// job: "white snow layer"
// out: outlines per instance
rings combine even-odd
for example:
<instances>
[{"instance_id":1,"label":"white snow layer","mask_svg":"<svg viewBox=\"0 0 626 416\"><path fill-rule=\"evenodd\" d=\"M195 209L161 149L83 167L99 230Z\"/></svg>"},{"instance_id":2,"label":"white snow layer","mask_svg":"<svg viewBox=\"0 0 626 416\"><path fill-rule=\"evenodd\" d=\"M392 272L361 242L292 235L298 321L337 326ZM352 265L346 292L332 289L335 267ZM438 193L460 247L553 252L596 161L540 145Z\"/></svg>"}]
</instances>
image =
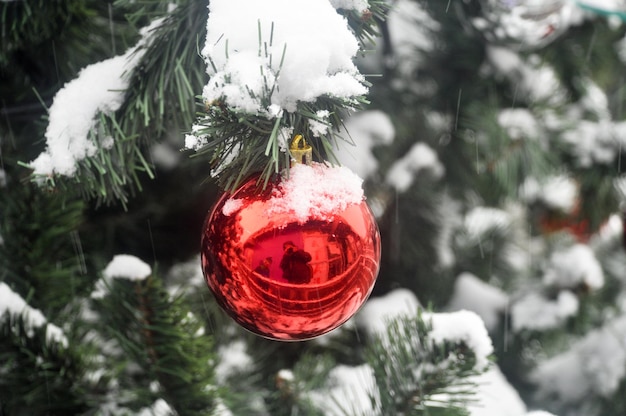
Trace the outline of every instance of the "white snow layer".
<instances>
[{"instance_id":1,"label":"white snow layer","mask_svg":"<svg viewBox=\"0 0 626 416\"><path fill-rule=\"evenodd\" d=\"M516 83L519 96L531 101L542 101L553 105L562 104L567 96L563 88L560 84L558 77L552 68L544 64L538 59L529 59L525 61L516 53L510 49L504 47L494 46L488 46L486 50L489 63L496 73L495 75L505 77ZM490 76L494 74L487 74Z\"/></svg>"},{"instance_id":2,"label":"white snow layer","mask_svg":"<svg viewBox=\"0 0 626 416\"><path fill-rule=\"evenodd\" d=\"M603 164L607 165L612 163L626 145L626 122L613 122L609 120L591 121L585 120L581 120L576 123L575 127L567 131L561 135L562 141L571 148L571 152L576 156L578 164L582 167L589 167L594 164Z\"/></svg>"},{"instance_id":3,"label":"white snow layer","mask_svg":"<svg viewBox=\"0 0 626 416\"><path fill-rule=\"evenodd\" d=\"M331 4L338 9L350 10L354 10L360 13L362 13L368 9L369 5L368 0L330 0Z\"/></svg>"},{"instance_id":4,"label":"white snow layer","mask_svg":"<svg viewBox=\"0 0 626 416\"><path fill-rule=\"evenodd\" d=\"M362 365L354 367L343 365L339 365L332 369L328 377L329 382L327 383L330 387L312 392L308 395L313 404L327 416L342 416L347 414L354 415L380 415L380 402L377 400L378 392L373 370L367 363Z\"/></svg>"},{"instance_id":5,"label":"white snow layer","mask_svg":"<svg viewBox=\"0 0 626 416\"><path fill-rule=\"evenodd\" d=\"M474 352L477 361L476 366L483 369L488 363L488 358L493 351L493 346L483 322L477 314L469 311L460 311L451 313L423 313L424 320L432 322L432 330L429 337L436 343L442 343L446 341L455 342L463 342ZM358 326L364 329L366 333L380 337L384 340L386 329L389 321L402 316L415 316L419 303L414 294L406 289L397 289L384 296L370 299L363 307L355 317Z\"/></svg>"},{"instance_id":6,"label":"white snow layer","mask_svg":"<svg viewBox=\"0 0 626 416\"><path fill-rule=\"evenodd\" d=\"M396 289L381 297L371 297L360 310L354 318L357 325L363 329L369 336L383 336L386 330L388 321L401 316L411 316L415 315L420 305L414 293L407 289Z\"/></svg>"},{"instance_id":7,"label":"white snow layer","mask_svg":"<svg viewBox=\"0 0 626 416\"><path fill-rule=\"evenodd\" d=\"M359 49L358 41L349 28L346 21L327 0L312 0L304 2L295 2L291 0L212 0L209 6L206 43L202 51L207 63L207 71L211 76L209 83L204 87L203 96L206 101L223 100L228 107L251 114L278 115L282 109L294 113L298 101L311 102L321 96L326 95L349 99L367 93L362 76L352 61ZM323 31L318 27L323 22Z\"/></svg>"},{"instance_id":8,"label":"white snow layer","mask_svg":"<svg viewBox=\"0 0 626 416\"><path fill-rule=\"evenodd\" d=\"M372 148L381 145L390 145L395 136L395 129L389 117L381 111L377 110L370 110L357 113L344 120L345 131L339 135L345 137L346 141L338 141L338 148L335 155L340 163L351 170L360 177L366 179L378 171L378 162L372 153Z\"/></svg>"},{"instance_id":9,"label":"white snow layer","mask_svg":"<svg viewBox=\"0 0 626 416\"><path fill-rule=\"evenodd\" d=\"M499 125L504 128L510 138L514 140L529 139L535 139L539 137L541 133L538 123L532 112L527 109L516 108L518 109L504 109L499 112L497 120Z\"/></svg>"},{"instance_id":10,"label":"white snow layer","mask_svg":"<svg viewBox=\"0 0 626 416\"><path fill-rule=\"evenodd\" d=\"M510 310L511 315L512 331L517 332L525 329L534 330L545 330L555 328L561 325L570 317L574 315L578 312L579 304L578 298L571 291L561 291L555 300L548 299L537 293L530 293L513 303Z\"/></svg>"},{"instance_id":11,"label":"white snow layer","mask_svg":"<svg viewBox=\"0 0 626 416\"><path fill-rule=\"evenodd\" d=\"M228 408L220 397L218 397L216 401L215 407L211 415L212 416L234 416L234 415L230 409Z\"/></svg>"},{"instance_id":12,"label":"white snow layer","mask_svg":"<svg viewBox=\"0 0 626 416\"><path fill-rule=\"evenodd\" d=\"M579 192L578 184L573 178L563 175L550 177L544 184L540 196L541 200L553 209L557 209L565 213L572 213L576 207L578 202Z\"/></svg>"},{"instance_id":13,"label":"white snow layer","mask_svg":"<svg viewBox=\"0 0 626 416\"><path fill-rule=\"evenodd\" d=\"M466 214L464 223L465 229L470 239L474 241L479 241L483 239L487 233L497 230L510 228L512 219L510 214L503 210L490 207L479 206L474 208Z\"/></svg>"},{"instance_id":14,"label":"white snow layer","mask_svg":"<svg viewBox=\"0 0 626 416\"><path fill-rule=\"evenodd\" d=\"M349 367L341 365L331 371L328 388L311 393L310 398L316 406L330 416L349 414L381 415L378 389L374 377L373 370L369 365L365 364L357 367ZM516 391L505 378L496 365L491 364L487 372L471 379L478 387L474 401L468 406L471 416L551 416L544 412L527 412L526 407ZM471 312L464 311L459 313L443 314L424 314L425 319L433 318L433 341L450 340L464 340L477 356L484 358L479 365L487 364L486 357L492 353L491 341L479 317ZM357 323L370 335L382 336L389 320L401 316L413 316L416 312L419 304L414 294L406 289L397 289L384 296L370 299L356 316Z\"/></svg>"},{"instance_id":15,"label":"white snow layer","mask_svg":"<svg viewBox=\"0 0 626 416\"><path fill-rule=\"evenodd\" d=\"M497 329L497 326L500 321L500 316L504 311L508 304L508 295L500 289L481 280L477 277L470 273L463 273L457 277L454 288L453 294L448 304L447 309L451 311L468 310L475 312L480 316L484 323L486 328L490 331Z\"/></svg>"},{"instance_id":16,"label":"white snow layer","mask_svg":"<svg viewBox=\"0 0 626 416\"><path fill-rule=\"evenodd\" d=\"M97 123L99 113L109 115L118 110L123 102L125 92L128 86L129 76L142 57L154 31L164 19L158 19L141 31L142 37L138 43L124 54L87 66L79 72L78 77L68 82L56 94L48 112L49 121L45 134L47 149L29 164L35 175L50 176L56 174L73 177L77 168L77 162L94 155L100 147L108 148L113 145L112 137L99 137L93 130Z\"/></svg>"},{"instance_id":17,"label":"white snow layer","mask_svg":"<svg viewBox=\"0 0 626 416\"><path fill-rule=\"evenodd\" d=\"M476 357L476 367L479 369L485 368L489 363L488 357L493 353L493 345L482 320L476 313L470 311L462 310L457 312L445 313L424 314L425 320L431 319L433 327L430 336L434 342L441 343L448 341L455 342L463 342L473 351Z\"/></svg>"},{"instance_id":18,"label":"white snow layer","mask_svg":"<svg viewBox=\"0 0 626 416\"><path fill-rule=\"evenodd\" d=\"M387 19L389 31L389 35L396 58L394 63L398 66L398 71L402 74L407 75L406 79L410 79L409 75L413 73L420 63L420 59L419 55L416 51L424 50L426 51L431 50L434 46L433 38L431 32L438 29L439 25L419 3L408 0L396 0L389 12Z\"/></svg>"},{"instance_id":19,"label":"white snow layer","mask_svg":"<svg viewBox=\"0 0 626 416\"><path fill-rule=\"evenodd\" d=\"M386 177L386 182L395 188L400 193L405 192L409 189L413 182L416 175L424 171L430 173L435 179L439 179L444 175L445 169L439 160L435 151L430 147L423 143L415 143L405 156L396 161L390 168Z\"/></svg>"},{"instance_id":20,"label":"white snow layer","mask_svg":"<svg viewBox=\"0 0 626 416\"><path fill-rule=\"evenodd\" d=\"M523 201L530 203L537 201L544 203L549 208L565 213L573 213L576 208L579 201L579 187L577 182L571 177L564 175L558 175L554 176L550 176L542 180L542 183L532 176L528 176L520 187L519 191L520 197Z\"/></svg>"},{"instance_id":21,"label":"white snow layer","mask_svg":"<svg viewBox=\"0 0 626 416\"><path fill-rule=\"evenodd\" d=\"M230 376L238 371L249 369L253 366L254 363L252 358L246 351L246 343L242 340L238 340L226 345L219 347L218 352L219 360L215 370L216 381L220 384L225 383Z\"/></svg>"},{"instance_id":22,"label":"white snow layer","mask_svg":"<svg viewBox=\"0 0 626 416\"><path fill-rule=\"evenodd\" d=\"M549 265L543 278L545 285L555 286L559 288L575 288L581 284L591 289L600 289L604 284L604 276L601 265L590 247L583 244L576 244L566 249L553 253L550 259Z\"/></svg>"},{"instance_id":23,"label":"white snow layer","mask_svg":"<svg viewBox=\"0 0 626 416\"><path fill-rule=\"evenodd\" d=\"M556 397L565 402L576 403L582 400L588 400L590 395L596 395L610 397L617 389L621 380L626 376L626 315L622 315L601 328L591 331L565 352L540 363L532 375L533 381L538 385L541 395Z\"/></svg>"},{"instance_id":24,"label":"white snow layer","mask_svg":"<svg viewBox=\"0 0 626 416\"><path fill-rule=\"evenodd\" d=\"M143 408L139 410L136 414L138 416L174 416L176 413L169 405L164 399L159 399L154 402L152 406L148 408Z\"/></svg>"},{"instance_id":25,"label":"white snow layer","mask_svg":"<svg viewBox=\"0 0 626 416\"><path fill-rule=\"evenodd\" d=\"M10 288L6 283L0 281L0 320L7 314L14 315L21 315L24 321L29 336L34 336L33 329L46 325L46 338L47 342L53 342L61 344L64 348L68 346L68 341L61 328L53 324L48 323L42 312L28 305L24 299Z\"/></svg>"},{"instance_id":26,"label":"white snow layer","mask_svg":"<svg viewBox=\"0 0 626 416\"><path fill-rule=\"evenodd\" d=\"M531 55L524 59L508 47L488 46L487 57L490 64L485 70L485 76L505 77L518 86L516 92L523 99L529 102L541 101L549 105L562 107L567 110L560 114L549 110L534 115L525 109L507 109L500 112L498 122L507 132L512 139L529 138L537 138L544 142L556 139L564 144L580 166L585 168L597 164L612 164L626 145L626 122L612 120L608 96L593 80L584 77L579 81L585 85L585 93L577 103L567 103L567 96L553 69L537 55ZM553 137L549 137L544 133L549 129L563 132ZM578 24L579 16L572 19L571 24Z\"/></svg>"},{"instance_id":27,"label":"white snow layer","mask_svg":"<svg viewBox=\"0 0 626 416\"><path fill-rule=\"evenodd\" d=\"M140 259L134 256L125 254L115 255L109 264L104 269L103 273L105 278L122 278L130 280L142 280L148 277L152 272L151 267Z\"/></svg>"},{"instance_id":28,"label":"white snow layer","mask_svg":"<svg viewBox=\"0 0 626 416\"><path fill-rule=\"evenodd\" d=\"M470 412L470 416L526 416L526 406L515 389L510 384L497 366L493 365L488 371L478 376L472 378L471 381L478 385L478 390L474 401L469 403L468 408Z\"/></svg>"},{"instance_id":29,"label":"white snow layer","mask_svg":"<svg viewBox=\"0 0 626 416\"><path fill-rule=\"evenodd\" d=\"M324 412L326 416L361 415L359 414L377 416L381 415L378 387L372 369L369 365L365 364L355 367L340 365L334 368L329 375L329 388L311 392L308 396L316 407ZM471 416L555 416L542 411L535 411L527 413L526 407L517 392L506 379L497 366L493 365L485 374L470 379L478 388L468 407Z\"/></svg>"},{"instance_id":30,"label":"white snow layer","mask_svg":"<svg viewBox=\"0 0 626 416\"><path fill-rule=\"evenodd\" d=\"M110 280L115 278L131 280L144 280L152 274L152 271L150 266L135 256L124 254L116 255L112 260L105 268L103 272L103 277L96 282L95 288L91 295L92 298L97 299L104 297L108 291L107 287Z\"/></svg>"}]
</instances>

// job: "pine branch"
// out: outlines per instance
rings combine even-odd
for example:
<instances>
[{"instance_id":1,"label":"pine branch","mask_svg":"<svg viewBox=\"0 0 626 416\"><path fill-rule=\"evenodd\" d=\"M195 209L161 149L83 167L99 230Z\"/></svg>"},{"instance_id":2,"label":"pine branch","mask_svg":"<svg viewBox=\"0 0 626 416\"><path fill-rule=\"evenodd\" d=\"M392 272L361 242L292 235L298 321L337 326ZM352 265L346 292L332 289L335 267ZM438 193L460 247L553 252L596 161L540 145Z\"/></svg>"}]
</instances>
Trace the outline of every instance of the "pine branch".
<instances>
[{"instance_id":1,"label":"pine branch","mask_svg":"<svg viewBox=\"0 0 626 416\"><path fill-rule=\"evenodd\" d=\"M123 18L123 12L110 8L110 3L90 0L61 1L57 0L23 0L0 3L0 81L0 94L3 98L0 110L0 122L4 122L5 115L15 123L31 122L39 115L43 115L53 96L64 83L75 77L78 71L90 63L115 55L115 48L124 49L136 33Z\"/></svg>"},{"instance_id":2,"label":"pine branch","mask_svg":"<svg viewBox=\"0 0 626 416\"><path fill-rule=\"evenodd\" d=\"M291 131L305 136L308 144L312 145L314 157L320 160L334 159L332 149L337 147L337 140L349 140L339 136L338 132L343 125L342 118L348 110L353 110L366 103L364 97L357 102L326 96L320 98L313 103L299 103L295 113L283 113L274 119L238 111L228 108L221 102L207 104L206 111L197 122L193 133L205 143L193 157L207 157L219 184L227 190L234 190L244 181L256 173L261 173L258 183L263 186L277 173L289 167L290 161L286 142L292 138L279 137L279 131ZM329 124L328 134L317 136L311 130L310 120ZM329 121L321 121L317 114L321 111L330 114Z\"/></svg>"},{"instance_id":3,"label":"pine branch","mask_svg":"<svg viewBox=\"0 0 626 416\"><path fill-rule=\"evenodd\" d=\"M196 107L195 93L207 82L203 60L198 53L198 46L205 38L207 0L199 1L186 0L181 3L165 20L157 29L151 44L146 51L139 65L132 75L130 83L132 87L127 94L125 103L116 116L120 127L127 137L138 136L142 142L149 144L159 140L165 134L171 131L179 132L191 125L195 117ZM162 6L164 2L155 2Z\"/></svg>"},{"instance_id":4,"label":"pine branch","mask_svg":"<svg viewBox=\"0 0 626 416\"><path fill-rule=\"evenodd\" d=\"M200 90L206 79L201 59L197 53L199 42L204 39L207 2L183 1L156 31L140 63L133 71L123 107L113 115L101 114L96 127L90 134L89 140L99 147L94 156L78 161L76 174L72 177L59 176L35 179L54 188L60 188L63 192L78 191L83 198L108 203L119 201L125 206L130 195L142 189L142 180L154 177L151 164L145 155L149 147L172 131L180 131L191 124L195 108L194 92ZM273 119L234 112L213 120L214 110L199 119L197 134L208 141L217 140L202 153L212 152L208 163L219 166L221 184L228 189L233 189L254 173L261 173L263 183L267 184L271 176L289 166L289 159L285 152L284 138L279 137L279 131L286 129L313 137L307 122L311 120L330 124L331 130L338 131L341 124L340 116L347 110L352 110L367 102L361 97L348 100L331 97L322 97L316 103L302 104L294 115ZM382 19L387 8L383 2L373 1L371 9L357 20L353 11L348 12L352 27L362 41L376 35L376 19ZM334 144L334 132L311 140L317 156L323 160ZM130 22L141 22L141 16L160 13L159 2L154 1L138 7L129 17ZM237 147L236 162L230 165L223 160ZM318 111L325 111L331 114L331 121L319 120ZM267 88L265 99L268 103L274 90L274 86ZM116 5L132 7L127 1L118 1ZM115 145L109 146L112 137ZM189 33L196 37L190 40ZM279 77L280 71L272 76Z\"/></svg>"},{"instance_id":5,"label":"pine branch","mask_svg":"<svg viewBox=\"0 0 626 416\"><path fill-rule=\"evenodd\" d=\"M314 405L309 395L311 391L322 388L328 381L328 377L331 370L335 363L332 357L328 355L316 355L304 354L293 367L293 371L289 370L281 370L275 376L274 380L276 389L266 401L268 406L268 410L272 415L281 416L287 416L295 414L318 415L320 416L324 413Z\"/></svg>"},{"instance_id":6,"label":"pine branch","mask_svg":"<svg viewBox=\"0 0 626 416\"><path fill-rule=\"evenodd\" d=\"M0 249L0 280L6 281L23 297L31 296L29 300L34 307L40 310L53 321L74 298L87 290L90 282L85 277L88 261L82 251L78 231L83 218L83 201L69 200L58 194L45 194L31 184L12 183L0 192L0 233L3 239Z\"/></svg>"},{"instance_id":7,"label":"pine branch","mask_svg":"<svg viewBox=\"0 0 626 416\"><path fill-rule=\"evenodd\" d=\"M580 218L588 221L590 233L598 231L601 227L612 214L620 211L620 199L614 187L614 180L622 174L613 166L596 166L592 169L575 172L580 185ZM626 152L624 152L617 157L626 160Z\"/></svg>"},{"instance_id":8,"label":"pine branch","mask_svg":"<svg viewBox=\"0 0 626 416\"><path fill-rule=\"evenodd\" d=\"M277 105L273 97L278 91L285 56L289 55L291 46L288 41L279 49L273 50L274 21L268 39L263 37L262 22L258 21L258 51L250 50L257 46L251 43L247 45L247 52L257 52L260 62L259 88L253 90L247 85L241 85L230 69L218 68L216 56L205 56L215 75L207 86L211 90L205 103L205 111L200 115L187 141L187 147L192 148L197 152L196 156L207 158L214 176L220 185L228 191L235 189L245 180L257 174L259 187L264 187L277 173L289 168L290 158L287 148L294 135L303 135L313 149L314 156L317 160L335 162L332 149L337 147L337 141L345 138L338 137L346 114L369 103L361 96L329 91L304 100L299 92L287 102ZM370 8L364 12L352 10L340 10L362 47L377 34L377 25L383 20L388 8L385 3L377 0L370 2ZM346 75L364 86L371 86L360 75L334 68L327 68L330 77L335 75L334 71ZM237 91L248 104L242 105L240 99L230 99L225 91L230 88ZM225 38L223 52L228 62L231 51ZM293 72L286 79L293 77Z\"/></svg>"},{"instance_id":9,"label":"pine branch","mask_svg":"<svg viewBox=\"0 0 626 416\"><path fill-rule=\"evenodd\" d=\"M440 195L441 183L428 178L424 175L417 178L413 186L416 192L407 192L393 201L385 214L378 221L383 241L387 241L386 249L382 251L381 270L380 275L387 278L377 280L374 290L382 295L397 286L408 288L431 302L437 307L443 306L447 300L446 295L452 287L454 278L439 266L440 251L434 243L443 228L443 224L450 220L450 214L443 205L446 200ZM421 238L414 238L417 234Z\"/></svg>"},{"instance_id":10,"label":"pine branch","mask_svg":"<svg viewBox=\"0 0 626 416\"><path fill-rule=\"evenodd\" d=\"M34 329L26 324L23 318L4 315L0 317L0 388L0 413L4 415L47 414L81 414L89 409L92 404L83 375L87 367L80 350L65 348L58 344L47 340L46 325Z\"/></svg>"},{"instance_id":11,"label":"pine branch","mask_svg":"<svg viewBox=\"0 0 626 416\"><path fill-rule=\"evenodd\" d=\"M388 11L392 6L385 1L377 0L368 0L369 6L363 13L359 13L354 10L345 10L339 9L339 12L346 17L350 26L361 43L362 49L366 50L368 46L372 46L376 44L376 39L380 34L379 26L381 22L385 21Z\"/></svg>"},{"instance_id":12,"label":"pine branch","mask_svg":"<svg viewBox=\"0 0 626 416\"><path fill-rule=\"evenodd\" d=\"M406 414L419 415L461 415L468 414L465 408L472 399L476 386L469 378L479 374L484 370L476 368L476 358L473 352L462 342L457 343L448 341L438 344L429 339L429 334L432 330L432 325L419 313L414 317L405 316L390 321L385 336L373 340L366 353L367 362L372 366L380 395L381 412L386 415L402 415Z\"/></svg>"},{"instance_id":13,"label":"pine branch","mask_svg":"<svg viewBox=\"0 0 626 416\"><path fill-rule=\"evenodd\" d=\"M0 24L2 28L1 35L0 66L8 64L8 55L15 50L24 49L38 45L58 32L62 30L68 20L75 19L81 20L86 18L91 14L91 10L87 7L84 0L65 1L31 0L32 1L4 2L0 3Z\"/></svg>"},{"instance_id":14,"label":"pine branch","mask_svg":"<svg viewBox=\"0 0 626 416\"><path fill-rule=\"evenodd\" d=\"M101 203L119 202L125 206L129 197L142 190L142 180L154 178L153 167L148 154L149 148L173 132L180 132L192 123L195 112L195 91L200 90L205 81L204 65L196 50L206 28L206 1L185 1L176 8L151 35L151 40L139 62L130 75L129 89L126 93L123 106L113 115L100 114L96 126L90 133L89 140L98 147L96 154L77 163L77 172L71 177L60 176L34 179L66 193L78 193L83 199L94 199Z\"/></svg>"},{"instance_id":15,"label":"pine branch","mask_svg":"<svg viewBox=\"0 0 626 416\"><path fill-rule=\"evenodd\" d=\"M134 282L116 279L111 284L108 296L94 302L95 308L101 315L102 332L115 339L129 360L129 364L138 366L142 376L120 373L120 382L128 388L143 393L138 396L141 402L133 401L126 404L130 407L140 407L148 405L161 397L181 415L203 415L214 406L216 393L213 382L213 355L211 338L205 335L202 322L194 316L185 305L185 301L181 296L171 297L156 277L149 277L145 280ZM151 381L158 382L157 391L149 385Z\"/></svg>"}]
</instances>

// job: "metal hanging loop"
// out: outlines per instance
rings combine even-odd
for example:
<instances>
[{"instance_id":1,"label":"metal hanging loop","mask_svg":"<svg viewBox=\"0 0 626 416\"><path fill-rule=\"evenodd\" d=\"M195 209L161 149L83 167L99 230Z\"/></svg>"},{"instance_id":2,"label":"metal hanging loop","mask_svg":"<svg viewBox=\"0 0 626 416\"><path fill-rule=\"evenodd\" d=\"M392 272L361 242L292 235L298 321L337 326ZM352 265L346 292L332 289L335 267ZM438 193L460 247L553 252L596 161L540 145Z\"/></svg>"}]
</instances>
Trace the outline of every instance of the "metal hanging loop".
<instances>
[{"instance_id":1,"label":"metal hanging loop","mask_svg":"<svg viewBox=\"0 0 626 416\"><path fill-rule=\"evenodd\" d=\"M289 150L292 160L292 164L303 164L310 165L312 162L312 147L307 143L305 139L302 135L298 134L293 139L290 144Z\"/></svg>"}]
</instances>

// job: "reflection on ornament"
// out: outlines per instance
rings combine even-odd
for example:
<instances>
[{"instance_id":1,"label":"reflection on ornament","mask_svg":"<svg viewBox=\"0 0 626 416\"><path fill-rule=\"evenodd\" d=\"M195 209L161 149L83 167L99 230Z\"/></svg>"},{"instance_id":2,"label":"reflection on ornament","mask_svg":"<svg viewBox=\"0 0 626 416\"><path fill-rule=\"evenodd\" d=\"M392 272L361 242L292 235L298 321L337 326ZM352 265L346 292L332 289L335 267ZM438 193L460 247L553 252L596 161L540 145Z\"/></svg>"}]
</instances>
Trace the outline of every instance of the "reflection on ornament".
<instances>
[{"instance_id":1,"label":"reflection on ornament","mask_svg":"<svg viewBox=\"0 0 626 416\"><path fill-rule=\"evenodd\" d=\"M522 49L531 49L544 46L553 41L567 29L572 7L568 0L481 0L482 16L472 19L473 26L484 34L488 41L497 44L501 44Z\"/></svg>"},{"instance_id":2,"label":"reflection on ornament","mask_svg":"<svg viewBox=\"0 0 626 416\"><path fill-rule=\"evenodd\" d=\"M286 191L305 169L307 174L334 169L317 163L313 166L298 165L291 168L289 177L270 184L260 192L256 178L252 178L231 194L223 194L206 220L201 241L201 255L203 272L207 283L221 307L238 323L255 334L278 340L304 340L319 336L336 328L354 315L370 294L378 273L380 257L380 237L373 215L362 197L357 202L341 203L332 208L321 202L308 211L297 210ZM295 199L306 199L307 194L316 194L314 203L337 196L342 193L326 178L316 182L317 190L306 190ZM329 195L324 194L324 187L328 187Z\"/></svg>"},{"instance_id":3,"label":"reflection on ornament","mask_svg":"<svg viewBox=\"0 0 626 416\"><path fill-rule=\"evenodd\" d=\"M587 10L602 16L616 16L625 21L626 21L626 0L613 0L612 2L592 0L580 0L576 2L583 10Z\"/></svg>"}]
</instances>

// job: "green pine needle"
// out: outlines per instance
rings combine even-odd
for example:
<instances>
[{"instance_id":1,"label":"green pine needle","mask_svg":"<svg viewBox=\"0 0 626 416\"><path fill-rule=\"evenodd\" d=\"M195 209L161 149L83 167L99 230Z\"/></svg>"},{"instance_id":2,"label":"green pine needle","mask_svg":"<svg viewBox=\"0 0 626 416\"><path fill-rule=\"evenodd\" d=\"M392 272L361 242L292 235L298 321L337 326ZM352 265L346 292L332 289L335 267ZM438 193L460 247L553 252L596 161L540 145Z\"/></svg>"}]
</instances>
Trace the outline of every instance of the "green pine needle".
<instances>
[{"instance_id":1,"label":"green pine needle","mask_svg":"<svg viewBox=\"0 0 626 416\"><path fill-rule=\"evenodd\" d=\"M383 337L375 339L368 347L365 357L373 369L379 392L381 409L385 415L438 415L451 414L458 415L467 414L466 405L472 401L476 386L468 379L479 374L484 370L475 368L475 357L473 351L462 343L449 342L435 343L429 339L429 334L432 330L432 324L423 317L420 310L416 315L399 317L389 322L386 333ZM437 398L443 395L447 399L443 402Z\"/></svg>"}]
</instances>

